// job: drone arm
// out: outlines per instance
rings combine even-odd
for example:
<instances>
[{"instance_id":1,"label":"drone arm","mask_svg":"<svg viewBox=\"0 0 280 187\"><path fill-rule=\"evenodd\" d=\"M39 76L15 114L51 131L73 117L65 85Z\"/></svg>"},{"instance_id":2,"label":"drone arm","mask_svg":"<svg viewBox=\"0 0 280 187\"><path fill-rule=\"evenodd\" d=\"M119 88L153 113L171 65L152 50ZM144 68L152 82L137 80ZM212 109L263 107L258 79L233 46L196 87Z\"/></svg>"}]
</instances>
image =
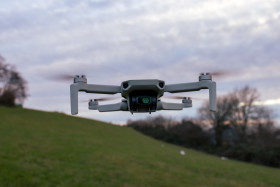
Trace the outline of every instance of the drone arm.
<instances>
[{"instance_id":1,"label":"drone arm","mask_svg":"<svg viewBox=\"0 0 280 187\"><path fill-rule=\"evenodd\" d=\"M209 97L210 105L209 109L212 111L216 111L216 83L213 81L201 81L197 82L189 83L173 84L167 85L165 87L165 92L176 93L183 92L198 91L202 89L209 89Z\"/></svg>"},{"instance_id":2,"label":"drone arm","mask_svg":"<svg viewBox=\"0 0 280 187\"><path fill-rule=\"evenodd\" d=\"M89 109L92 110L99 110L97 111L102 112L119 111L128 111L128 105L126 101L123 101L119 103L114 104L102 105L98 105L98 102L96 101L93 101L89 102Z\"/></svg>"},{"instance_id":3,"label":"drone arm","mask_svg":"<svg viewBox=\"0 0 280 187\"><path fill-rule=\"evenodd\" d=\"M104 112L119 111L128 111L128 106L126 102L121 102L119 103L114 104L102 105L98 105L97 110L100 112Z\"/></svg>"},{"instance_id":4,"label":"drone arm","mask_svg":"<svg viewBox=\"0 0 280 187\"><path fill-rule=\"evenodd\" d=\"M121 88L120 86L104 85L87 84L87 89L83 91L85 91L87 93L91 93L108 94L112 94L121 93Z\"/></svg>"},{"instance_id":5,"label":"drone arm","mask_svg":"<svg viewBox=\"0 0 280 187\"><path fill-rule=\"evenodd\" d=\"M182 103L168 103L159 101L157 105L157 110L182 110L184 108Z\"/></svg>"},{"instance_id":6,"label":"drone arm","mask_svg":"<svg viewBox=\"0 0 280 187\"><path fill-rule=\"evenodd\" d=\"M73 115L78 113L78 92L80 91L84 91L87 93L91 93L110 94L114 94L119 93L121 92L121 88L122 87L118 86L100 85L88 84L80 82L76 83L74 83L70 85L70 89L71 105L71 114L73 114Z\"/></svg>"},{"instance_id":7,"label":"drone arm","mask_svg":"<svg viewBox=\"0 0 280 187\"><path fill-rule=\"evenodd\" d=\"M165 88L165 92L173 93L186 92L194 91L198 91L202 88L201 87L199 84L201 82L195 82L191 83L187 83L175 84L166 85Z\"/></svg>"},{"instance_id":8,"label":"drone arm","mask_svg":"<svg viewBox=\"0 0 280 187\"><path fill-rule=\"evenodd\" d=\"M158 100L157 106L157 110L182 110L183 108L187 108L192 107L191 101L190 103L170 103L159 101Z\"/></svg>"}]
</instances>

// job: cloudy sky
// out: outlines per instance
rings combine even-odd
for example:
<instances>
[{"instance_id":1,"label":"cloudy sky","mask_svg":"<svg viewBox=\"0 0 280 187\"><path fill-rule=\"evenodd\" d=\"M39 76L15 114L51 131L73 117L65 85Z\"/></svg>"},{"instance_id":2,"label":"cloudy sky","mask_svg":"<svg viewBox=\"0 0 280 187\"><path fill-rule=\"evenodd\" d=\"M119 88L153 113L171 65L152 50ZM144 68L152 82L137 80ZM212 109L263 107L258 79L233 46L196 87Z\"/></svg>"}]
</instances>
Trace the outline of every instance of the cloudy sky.
<instances>
[{"instance_id":1,"label":"cloudy sky","mask_svg":"<svg viewBox=\"0 0 280 187\"><path fill-rule=\"evenodd\" d=\"M131 79L152 78L165 80L166 83L189 82L197 81L199 73L203 72L224 71L232 72L227 77L216 79L218 95L222 95L242 86L247 85L257 88L261 95L261 102L272 108L275 112L280 114L280 88L279 84L280 74L280 2L276 0L189 0L86 0L82 1L74 0L13 0L11 1L0 1L0 54L6 59L7 63L14 64L28 82L30 96L25 103L25 107L43 110L64 112L70 115L69 88L71 82L62 82L49 78L63 74L87 74L89 83L119 85L123 81ZM127 112L99 113L87 110L87 103L81 103L79 116L87 117L115 123L122 123L129 119L138 119L148 116L145 114L138 114L132 115ZM183 117L194 116L202 101L194 101L194 108L176 112L158 112L152 115L162 114L178 119ZM196 93L190 93L186 95L207 98L207 91L201 91ZM79 94L81 99L96 98L100 95Z\"/></svg>"}]
</instances>

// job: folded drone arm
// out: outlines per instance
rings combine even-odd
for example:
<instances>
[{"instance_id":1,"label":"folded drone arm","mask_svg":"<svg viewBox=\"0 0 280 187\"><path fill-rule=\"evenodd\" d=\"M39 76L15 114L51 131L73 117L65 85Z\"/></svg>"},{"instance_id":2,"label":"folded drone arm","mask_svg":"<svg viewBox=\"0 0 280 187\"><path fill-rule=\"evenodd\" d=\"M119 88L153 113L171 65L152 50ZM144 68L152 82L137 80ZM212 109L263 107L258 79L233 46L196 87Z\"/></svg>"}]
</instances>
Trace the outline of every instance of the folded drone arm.
<instances>
[{"instance_id":1,"label":"folded drone arm","mask_svg":"<svg viewBox=\"0 0 280 187\"><path fill-rule=\"evenodd\" d=\"M128 106L127 102L121 102L119 103L103 105L89 105L89 109L92 110L97 110L100 112L104 112L121 111L128 111ZM157 110L181 110L184 108L192 107L192 104L190 103L170 103L159 101L158 100L157 106Z\"/></svg>"},{"instance_id":2,"label":"folded drone arm","mask_svg":"<svg viewBox=\"0 0 280 187\"><path fill-rule=\"evenodd\" d=\"M202 89L209 89L209 97L210 105L209 109L212 111L216 111L216 83L213 81L200 81L198 82L188 83L174 84L166 85L165 88L165 92L173 93L186 92L194 91L198 91Z\"/></svg>"},{"instance_id":3,"label":"folded drone arm","mask_svg":"<svg viewBox=\"0 0 280 187\"><path fill-rule=\"evenodd\" d=\"M114 104L103 105L99 105L97 106L97 110L100 112L104 112L119 111L128 111L128 106L126 102L122 102Z\"/></svg>"},{"instance_id":4,"label":"folded drone arm","mask_svg":"<svg viewBox=\"0 0 280 187\"><path fill-rule=\"evenodd\" d=\"M158 100L157 106L157 110L182 110L184 108L192 107L192 104L190 103L170 103L159 101Z\"/></svg>"},{"instance_id":5,"label":"folded drone arm","mask_svg":"<svg viewBox=\"0 0 280 187\"><path fill-rule=\"evenodd\" d=\"M83 91L87 93L91 93L108 94L112 94L121 93L121 87L119 86L101 85L88 84L80 82L79 83L75 83L71 84L70 88L71 106L71 113L73 114L77 114L78 112L78 93L79 91Z\"/></svg>"}]
</instances>

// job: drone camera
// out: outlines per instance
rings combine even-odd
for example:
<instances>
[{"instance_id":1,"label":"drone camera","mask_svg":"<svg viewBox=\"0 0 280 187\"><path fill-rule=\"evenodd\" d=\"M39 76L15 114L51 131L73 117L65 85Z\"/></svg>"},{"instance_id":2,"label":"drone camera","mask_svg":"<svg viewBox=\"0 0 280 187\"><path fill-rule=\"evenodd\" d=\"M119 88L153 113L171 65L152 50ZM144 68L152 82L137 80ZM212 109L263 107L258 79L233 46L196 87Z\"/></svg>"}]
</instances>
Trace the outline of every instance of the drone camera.
<instances>
[{"instance_id":1,"label":"drone camera","mask_svg":"<svg viewBox=\"0 0 280 187\"><path fill-rule=\"evenodd\" d=\"M135 91L131 93L130 94L130 106L131 112L155 112L157 108L157 93L153 91L145 91L145 92L138 90L140 91Z\"/></svg>"},{"instance_id":2,"label":"drone camera","mask_svg":"<svg viewBox=\"0 0 280 187\"><path fill-rule=\"evenodd\" d=\"M145 96L141 96L136 98L137 99L137 103L141 105L146 105L151 103L152 98L150 97Z\"/></svg>"},{"instance_id":3,"label":"drone camera","mask_svg":"<svg viewBox=\"0 0 280 187\"><path fill-rule=\"evenodd\" d=\"M164 91L165 83L164 81L160 80L153 79L150 79L146 80L130 80L122 82L121 86L121 90L122 96L128 100L128 106L129 110L133 113L150 112L155 112L157 109L158 98L162 96Z\"/></svg>"}]
</instances>

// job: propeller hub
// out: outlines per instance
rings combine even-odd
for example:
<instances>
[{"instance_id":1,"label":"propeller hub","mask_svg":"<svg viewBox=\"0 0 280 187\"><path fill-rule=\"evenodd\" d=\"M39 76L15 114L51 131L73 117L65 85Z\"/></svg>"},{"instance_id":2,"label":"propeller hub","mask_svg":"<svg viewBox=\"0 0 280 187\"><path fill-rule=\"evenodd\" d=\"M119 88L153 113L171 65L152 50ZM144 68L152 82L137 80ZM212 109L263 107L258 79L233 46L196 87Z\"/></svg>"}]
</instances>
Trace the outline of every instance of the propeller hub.
<instances>
[{"instance_id":1,"label":"propeller hub","mask_svg":"<svg viewBox=\"0 0 280 187\"><path fill-rule=\"evenodd\" d=\"M89 108L89 109L93 110L97 110L98 108L98 103L99 105L98 101L92 100L90 100L88 104Z\"/></svg>"},{"instance_id":2,"label":"propeller hub","mask_svg":"<svg viewBox=\"0 0 280 187\"><path fill-rule=\"evenodd\" d=\"M82 76L76 75L74 79L74 83L87 83L87 79L85 75L80 75Z\"/></svg>"},{"instance_id":3,"label":"propeller hub","mask_svg":"<svg viewBox=\"0 0 280 187\"><path fill-rule=\"evenodd\" d=\"M211 81L212 79L212 75L209 73L203 74L205 73L201 73L199 77L199 81Z\"/></svg>"},{"instance_id":4,"label":"propeller hub","mask_svg":"<svg viewBox=\"0 0 280 187\"><path fill-rule=\"evenodd\" d=\"M192 102L191 98L189 96L188 98L184 97L182 100L182 103L187 104L191 104Z\"/></svg>"}]
</instances>

